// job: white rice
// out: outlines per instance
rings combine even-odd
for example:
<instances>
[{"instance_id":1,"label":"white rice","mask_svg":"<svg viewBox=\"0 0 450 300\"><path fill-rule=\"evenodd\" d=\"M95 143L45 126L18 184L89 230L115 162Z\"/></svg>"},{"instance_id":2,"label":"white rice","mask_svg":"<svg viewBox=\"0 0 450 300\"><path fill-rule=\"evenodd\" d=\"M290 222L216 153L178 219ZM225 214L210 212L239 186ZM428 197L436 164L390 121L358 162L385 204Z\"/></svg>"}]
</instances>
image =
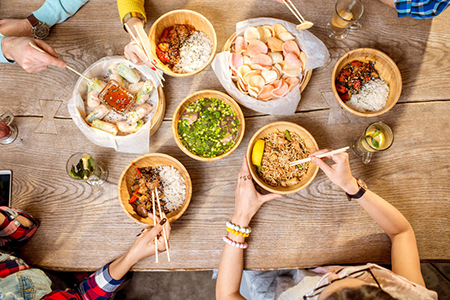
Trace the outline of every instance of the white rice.
<instances>
[{"instance_id":1,"label":"white rice","mask_svg":"<svg viewBox=\"0 0 450 300\"><path fill-rule=\"evenodd\" d=\"M386 102L388 98L389 92L389 88L387 82L381 79L374 79L366 83L357 94L352 95L349 101L344 103L354 110L361 112L370 111L378 111L382 109Z\"/></svg>"},{"instance_id":2,"label":"white rice","mask_svg":"<svg viewBox=\"0 0 450 300\"><path fill-rule=\"evenodd\" d=\"M202 32L194 32L184 43L180 50L180 61L174 66L173 71L177 73L189 73L194 71L202 67L208 60L211 54L213 46L211 40L206 33Z\"/></svg>"},{"instance_id":3,"label":"white rice","mask_svg":"<svg viewBox=\"0 0 450 300\"><path fill-rule=\"evenodd\" d=\"M166 203L165 207L170 211L173 211L179 208L183 203L185 198L186 186L183 178L180 172L172 166L168 166L164 165L157 168L164 188L164 193L165 197L164 200Z\"/></svg>"}]
</instances>

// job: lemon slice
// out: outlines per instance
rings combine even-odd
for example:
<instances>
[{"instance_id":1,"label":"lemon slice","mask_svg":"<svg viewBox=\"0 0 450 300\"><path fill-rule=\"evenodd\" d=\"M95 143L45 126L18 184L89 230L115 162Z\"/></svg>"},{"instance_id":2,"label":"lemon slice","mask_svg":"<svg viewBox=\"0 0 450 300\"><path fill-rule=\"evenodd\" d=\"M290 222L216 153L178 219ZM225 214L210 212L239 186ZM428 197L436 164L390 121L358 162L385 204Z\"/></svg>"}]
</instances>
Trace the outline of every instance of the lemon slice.
<instances>
[{"instance_id":1,"label":"lemon slice","mask_svg":"<svg viewBox=\"0 0 450 300\"><path fill-rule=\"evenodd\" d=\"M366 133L366 137L369 143L370 144L377 149L382 147L385 139L384 136L384 135L381 131L377 130L371 130Z\"/></svg>"},{"instance_id":2,"label":"lemon slice","mask_svg":"<svg viewBox=\"0 0 450 300\"><path fill-rule=\"evenodd\" d=\"M264 151L265 143L265 141L261 139L257 141L256 142L253 147L252 152L252 164L257 166L261 165L261 163Z\"/></svg>"}]
</instances>

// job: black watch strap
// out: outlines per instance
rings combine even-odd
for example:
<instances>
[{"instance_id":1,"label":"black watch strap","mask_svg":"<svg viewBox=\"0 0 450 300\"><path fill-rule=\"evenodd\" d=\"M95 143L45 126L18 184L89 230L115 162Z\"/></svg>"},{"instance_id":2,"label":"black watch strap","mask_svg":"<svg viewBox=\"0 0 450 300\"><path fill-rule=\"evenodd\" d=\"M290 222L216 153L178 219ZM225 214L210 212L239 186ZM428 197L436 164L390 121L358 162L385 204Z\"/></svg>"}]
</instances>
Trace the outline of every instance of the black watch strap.
<instances>
[{"instance_id":1,"label":"black watch strap","mask_svg":"<svg viewBox=\"0 0 450 300\"><path fill-rule=\"evenodd\" d=\"M40 21L33 15L35 14L30 14L27 18L30 23L32 27L34 27L38 25L39 25Z\"/></svg>"},{"instance_id":2,"label":"black watch strap","mask_svg":"<svg viewBox=\"0 0 450 300\"><path fill-rule=\"evenodd\" d=\"M360 179L357 179L356 181L359 187L359 188L358 192L354 194L350 194L346 193L347 198L350 202L351 200L352 199L358 199L362 197L365 193L367 189L367 184L366 186L365 182Z\"/></svg>"}]
</instances>

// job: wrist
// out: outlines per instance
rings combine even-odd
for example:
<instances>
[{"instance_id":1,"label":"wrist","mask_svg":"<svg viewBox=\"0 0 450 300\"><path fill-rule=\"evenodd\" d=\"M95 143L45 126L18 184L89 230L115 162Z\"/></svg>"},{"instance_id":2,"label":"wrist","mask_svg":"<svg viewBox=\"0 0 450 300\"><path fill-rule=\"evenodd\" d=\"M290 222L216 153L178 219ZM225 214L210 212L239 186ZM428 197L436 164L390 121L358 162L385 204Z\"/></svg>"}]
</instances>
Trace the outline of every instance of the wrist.
<instances>
[{"instance_id":1,"label":"wrist","mask_svg":"<svg viewBox=\"0 0 450 300\"><path fill-rule=\"evenodd\" d=\"M14 59L11 54L12 53L11 48L12 48L11 44L14 39L14 37L4 37L1 41L1 47L3 54L5 58L11 61L14 61Z\"/></svg>"},{"instance_id":2,"label":"wrist","mask_svg":"<svg viewBox=\"0 0 450 300\"><path fill-rule=\"evenodd\" d=\"M341 187L347 194L352 195L356 194L359 190L360 188L355 178L353 176L346 184Z\"/></svg>"},{"instance_id":3,"label":"wrist","mask_svg":"<svg viewBox=\"0 0 450 300\"><path fill-rule=\"evenodd\" d=\"M124 262L126 266L130 268L140 260L136 259L136 255L131 254L129 250L124 256L123 258L123 262Z\"/></svg>"},{"instance_id":4,"label":"wrist","mask_svg":"<svg viewBox=\"0 0 450 300\"><path fill-rule=\"evenodd\" d=\"M232 223L241 227L248 227L249 224L252 218L250 215L238 212L235 211L235 212L232 217L231 220Z\"/></svg>"}]
</instances>

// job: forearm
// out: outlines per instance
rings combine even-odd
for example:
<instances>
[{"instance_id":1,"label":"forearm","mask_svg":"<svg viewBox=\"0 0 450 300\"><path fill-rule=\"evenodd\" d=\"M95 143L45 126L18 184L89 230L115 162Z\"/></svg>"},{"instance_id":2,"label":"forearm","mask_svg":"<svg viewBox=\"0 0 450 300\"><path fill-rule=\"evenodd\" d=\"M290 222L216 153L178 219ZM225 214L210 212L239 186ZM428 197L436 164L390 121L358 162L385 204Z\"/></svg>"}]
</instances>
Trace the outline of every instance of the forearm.
<instances>
[{"instance_id":1,"label":"forearm","mask_svg":"<svg viewBox=\"0 0 450 300\"><path fill-rule=\"evenodd\" d=\"M216 285L216 297L218 300L227 299L245 299L239 294L240 286L244 264L244 250L228 244L226 243L223 249L219 265L218 275ZM248 227L249 219L245 217L234 215L232 218L231 222L242 227ZM245 239L246 238L229 233L228 236L231 240L241 243L245 243Z\"/></svg>"},{"instance_id":2,"label":"forearm","mask_svg":"<svg viewBox=\"0 0 450 300\"><path fill-rule=\"evenodd\" d=\"M122 279L137 261L133 260L128 253L126 253L117 259L109 265L109 273L113 279L118 280Z\"/></svg>"},{"instance_id":3,"label":"forearm","mask_svg":"<svg viewBox=\"0 0 450 300\"><path fill-rule=\"evenodd\" d=\"M64 21L76 13L83 5L90 0L46 0L44 4L38 10L33 13L38 20L50 26L60 23Z\"/></svg>"}]
</instances>

